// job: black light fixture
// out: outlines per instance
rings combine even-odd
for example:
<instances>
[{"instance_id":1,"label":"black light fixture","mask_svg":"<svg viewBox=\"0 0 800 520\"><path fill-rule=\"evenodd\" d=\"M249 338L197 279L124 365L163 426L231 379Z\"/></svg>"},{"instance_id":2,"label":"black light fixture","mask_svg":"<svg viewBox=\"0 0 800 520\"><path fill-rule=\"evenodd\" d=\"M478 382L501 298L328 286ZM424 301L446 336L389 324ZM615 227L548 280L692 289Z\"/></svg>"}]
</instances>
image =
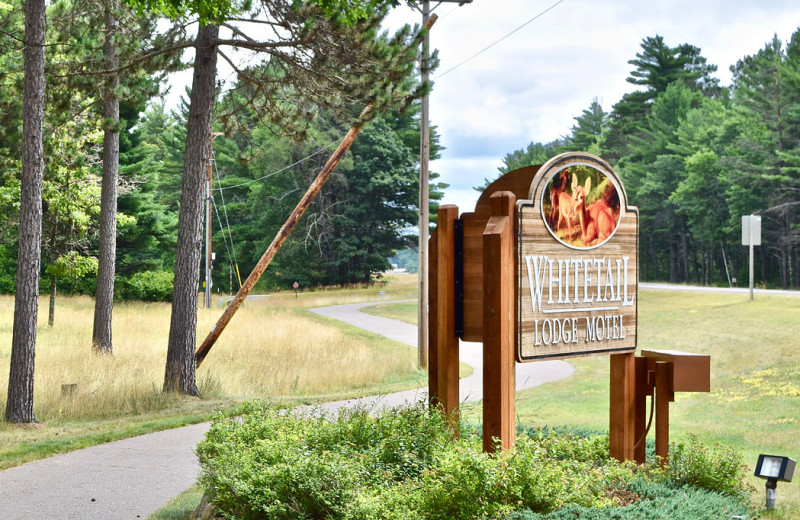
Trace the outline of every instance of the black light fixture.
<instances>
[{"instance_id":1,"label":"black light fixture","mask_svg":"<svg viewBox=\"0 0 800 520\"><path fill-rule=\"evenodd\" d=\"M791 482L796 464L795 460L788 457L760 454L755 469L755 476L761 478L766 479L766 509L774 509L777 496L777 483L779 479L786 482Z\"/></svg>"}]
</instances>

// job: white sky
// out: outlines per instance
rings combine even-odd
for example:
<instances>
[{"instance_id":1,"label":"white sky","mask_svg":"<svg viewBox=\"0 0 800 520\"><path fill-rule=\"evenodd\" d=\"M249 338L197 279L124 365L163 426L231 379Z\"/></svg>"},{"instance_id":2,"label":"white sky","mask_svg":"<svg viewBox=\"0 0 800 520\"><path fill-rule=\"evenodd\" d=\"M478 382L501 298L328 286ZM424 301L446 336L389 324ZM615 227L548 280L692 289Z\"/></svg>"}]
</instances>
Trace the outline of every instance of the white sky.
<instances>
[{"instance_id":1,"label":"white sky","mask_svg":"<svg viewBox=\"0 0 800 520\"><path fill-rule=\"evenodd\" d=\"M458 205L461 211L472 211L478 195L471 187L482 184L484 178L494 178L505 154L527 146L532 141L547 142L568 134L575 118L597 97L607 112L626 93L635 89L625 81L633 67L626 62L634 58L644 37L661 35L670 47L685 43L697 45L710 63L719 66L717 75L724 87L730 84L730 66L742 57L758 52L776 34L785 43L800 25L800 0L604 0L477 0L470 4L442 3L433 11L440 17L431 31L431 47L439 49L439 75L514 30L555 4L554 8L486 52L437 79L437 72L433 72L434 88L431 97L431 124L436 125L445 149L440 159L431 163L431 169L441 174L440 180L449 184L443 202ZM422 15L409 7L399 7L390 16L389 27L419 23ZM180 95L192 76L190 71L173 81L172 96Z\"/></svg>"}]
</instances>

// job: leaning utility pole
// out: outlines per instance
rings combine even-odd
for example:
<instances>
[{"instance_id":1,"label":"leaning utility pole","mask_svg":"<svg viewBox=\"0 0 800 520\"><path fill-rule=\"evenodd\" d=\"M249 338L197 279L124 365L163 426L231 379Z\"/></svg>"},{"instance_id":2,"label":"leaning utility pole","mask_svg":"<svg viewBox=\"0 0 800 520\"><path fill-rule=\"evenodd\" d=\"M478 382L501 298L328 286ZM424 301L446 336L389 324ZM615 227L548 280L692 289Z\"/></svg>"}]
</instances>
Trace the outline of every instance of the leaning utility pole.
<instances>
[{"instance_id":1,"label":"leaning utility pole","mask_svg":"<svg viewBox=\"0 0 800 520\"><path fill-rule=\"evenodd\" d=\"M429 290L428 269L429 209L429 167L430 151L429 96L426 92L421 101L421 126L419 203L419 212L418 272L419 282L418 317L418 356L420 368L428 368L428 344L429 332L428 309ZM423 39L420 66L421 82L424 84L429 81L430 38L427 32ZM428 27L431 16L430 0L423 0L421 10L423 27ZM440 0L436 7L443 2L457 3L461 6L473 0Z\"/></svg>"}]
</instances>

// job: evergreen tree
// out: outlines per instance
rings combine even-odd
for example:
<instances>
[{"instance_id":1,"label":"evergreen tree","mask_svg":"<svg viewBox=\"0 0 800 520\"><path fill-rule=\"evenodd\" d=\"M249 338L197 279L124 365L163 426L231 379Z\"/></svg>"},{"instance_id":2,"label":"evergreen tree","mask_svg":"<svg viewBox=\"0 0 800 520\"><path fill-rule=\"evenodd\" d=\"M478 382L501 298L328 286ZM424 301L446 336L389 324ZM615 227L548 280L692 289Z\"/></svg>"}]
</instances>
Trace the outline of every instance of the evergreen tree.
<instances>
[{"instance_id":1,"label":"evergreen tree","mask_svg":"<svg viewBox=\"0 0 800 520\"><path fill-rule=\"evenodd\" d=\"M164 390L197 395L194 374L194 360L200 235L202 218L203 181L208 167L217 55L221 55L234 69L242 81L252 84L258 96L250 99L251 106L276 128L292 131L303 129L303 122L311 119L318 106L339 109L368 103L375 114L412 98L404 86L413 71L416 49L408 44L410 29L406 27L391 38L378 34L378 27L388 11L387 1L318 0L314 2L291 2L280 0L264 0L252 9L250 21L282 27L267 40L248 35L248 27L238 27L231 39L219 39L219 25L236 12L237 6L224 1L214 3L197 1L158 4L159 9L176 19L194 13L200 16L187 133L175 269L175 284ZM269 58L269 65L247 69L240 67L223 53L222 48L227 46L262 53ZM366 121L357 121L361 127Z\"/></svg>"},{"instance_id":2,"label":"evergreen tree","mask_svg":"<svg viewBox=\"0 0 800 520\"><path fill-rule=\"evenodd\" d=\"M35 421L33 409L33 386L41 254L42 212L42 189L44 169L44 112L46 88L45 77L45 41L46 25L45 4L43 0L29 0L25 2L24 65L24 79L22 117L21 172L21 190L19 212L19 241L11 358L5 419L13 423L30 423Z\"/></svg>"},{"instance_id":3,"label":"evergreen tree","mask_svg":"<svg viewBox=\"0 0 800 520\"><path fill-rule=\"evenodd\" d=\"M607 130L608 120L608 115L603 109L597 98L594 98L588 109L584 109L580 116L575 117L576 124L571 127L571 134L567 140L569 142L564 148L575 151L588 151L599 155L599 144Z\"/></svg>"},{"instance_id":4,"label":"evergreen tree","mask_svg":"<svg viewBox=\"0 0 800 520\"><path fill-rule=\"evenodd\" d=\"M762 184L769 189L758 210L763 216L763 242L766 249L773 251L778 263L777 269L781 286L785 288L795 285L800 265L798 244L800 240L796 228L799 217L796 193L800 188L797 166L800 160L797 138L800 133L800 95L797 91L797 72L800 65L797 48L797 32L790 41L791 55L776 36L762 49L755 54L742 58L732 67L734 99L761 119L766 127L768 140L766 153L762 154L749 166L754 178L752 184ZM757 141L752 145L762 144Z\"/></svg>"},{"instance_id":5,"label":"evergreen tree","mask_svg":"<svg viewBox=\"0 0 800 520\"><path fill-rule=\"evenodd\" d=\"M624 95L619 102L614 105L610 119L609 132L604 142L606 157L614 162L627 153L631 138L639 132L655 98L674 82L680 82L692 90L701 92L706 95L716 95L719 91L719 80L713 77L718 67L708 64L700 49L690 44L684 44L673 47L668 46L660 35L644 38L641 45L642 50L628 63L635 67L625 81L645 88Z\"/></svg>"}]
</instances>

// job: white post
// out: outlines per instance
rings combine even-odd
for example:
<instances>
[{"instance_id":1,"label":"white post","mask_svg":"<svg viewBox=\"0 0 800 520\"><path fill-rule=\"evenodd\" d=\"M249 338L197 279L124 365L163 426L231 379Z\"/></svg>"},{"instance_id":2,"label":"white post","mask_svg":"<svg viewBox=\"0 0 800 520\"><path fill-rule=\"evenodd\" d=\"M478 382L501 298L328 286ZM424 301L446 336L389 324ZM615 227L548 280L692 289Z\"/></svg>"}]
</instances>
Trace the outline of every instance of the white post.
<instances>
[{"instance_id":1,"label":"white post","mask_svg":"<svg viewBox=\"0 0 800 520\"><path fill-rule=\"evenodd\" d=\"M761 246L761 215L742 215L742 244L749 246L749 279L750 299L753 300L754 288L754 246Z\"/></svg>"},{"instance_id":2,"label":"white post","mask_svg":"<svg viewBox=\"0 0 800 520\"><path fill-rule=\"evenodd\" d=\"M749 233L750 237L749 244L749 282L750 300L752 301L754 298L754 260L753 255L754 255L753 232L753 223L751 218L751 223Z\"/></svg>"}]
</instances>

